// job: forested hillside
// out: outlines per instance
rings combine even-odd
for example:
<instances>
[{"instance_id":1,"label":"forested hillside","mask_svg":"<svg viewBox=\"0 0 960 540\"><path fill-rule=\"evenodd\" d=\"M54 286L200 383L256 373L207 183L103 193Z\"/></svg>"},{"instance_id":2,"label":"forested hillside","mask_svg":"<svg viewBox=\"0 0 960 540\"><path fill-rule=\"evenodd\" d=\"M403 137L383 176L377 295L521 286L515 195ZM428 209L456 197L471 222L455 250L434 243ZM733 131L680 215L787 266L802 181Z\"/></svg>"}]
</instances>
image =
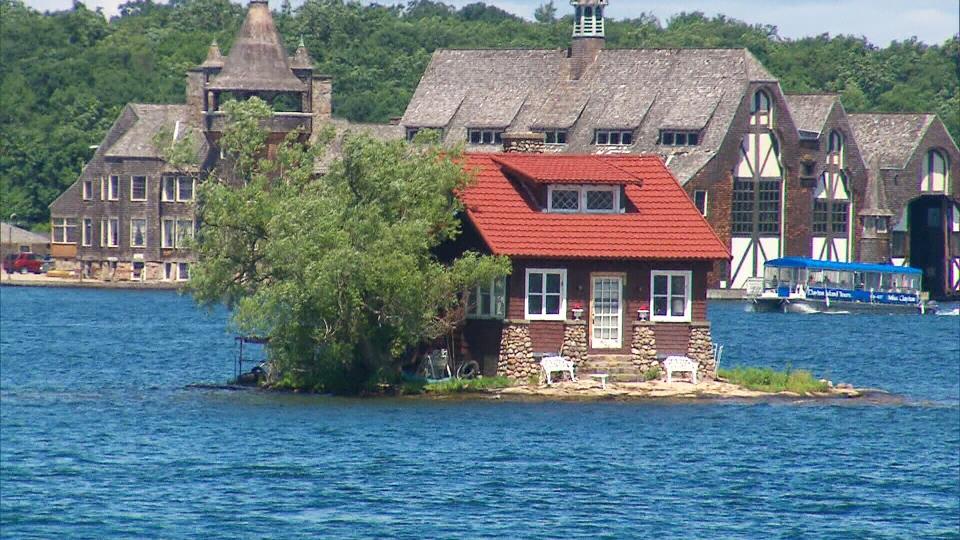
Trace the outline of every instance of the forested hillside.
<instances>
[{"instance_id":1,"label":"forested hillside","mask_svg":"<svg viewBox=\"0 0 960 540\"><path fill-rule=\"evenodd\" d=\"M127 102L182 103L185 71L203 60L208 44L216 38L226 54L246 9L227 0L172 0L168 5L136 0L121 6L121 15L109 20L77 3L70 11L43 14L26 7L20 0L0 0L0 217L16 213L18 222L42 227L47 220L47 204L72 182L122 107ZM403 7L366 6L342 0L310 0L296 11L286 6L274 17L290 51L302 36L320 72L334 76L334 114L357 121L381 121L401 115L433 51L438 48L567 47L571 28L566 2L539 8L536 22L528 22L480 2L458 9L427 0L413 0ZM786 92L840 91L848 111L929 111L939 113L956 139L960 134L960 94L958 90L960 47L957 37L936 46L909 40L879 49L862 38L818 36L794 41L779 37L775 28L694 13L660 21L652 17L607 21L608 47L748 47L781 82Z\"/></svg>"}]
</instances>

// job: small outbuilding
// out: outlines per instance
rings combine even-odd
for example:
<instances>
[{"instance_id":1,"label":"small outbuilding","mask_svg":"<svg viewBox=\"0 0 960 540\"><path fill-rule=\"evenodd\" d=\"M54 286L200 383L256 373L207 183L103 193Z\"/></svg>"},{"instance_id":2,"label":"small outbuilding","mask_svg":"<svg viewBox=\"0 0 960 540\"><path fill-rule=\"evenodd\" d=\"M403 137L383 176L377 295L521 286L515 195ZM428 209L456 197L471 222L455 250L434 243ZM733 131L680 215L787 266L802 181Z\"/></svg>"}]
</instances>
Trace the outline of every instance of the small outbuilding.
<instances>
[{"instance_id":1,"label":"small outbuilding","mask_svg":"<svg viewBox=\"0 0 960 540\"><path fill-rule=\"evenodd\" d=\"M0 222L0 250L5 255L11 253L26 252L30 252L46 256L49 252L50 237L35 233L21 228L5 222Z\"/></svg>"},{"instance_id":2,"label":"small outbuilding","mask_svg":"<svg viewBox=\"0 0 960 540\"><path fill-rule=\"evenodd\" d=\"M512 275L473 290L459 354L480 363L484 372L523 380L539 373L538 359L543 355L563 355L581 369L604 371L632 380L660 364L666 355L682 354L699 361L701 376L714 377L715 369L706 301L707 275L715 262L729 260L729 252L658 155L581 155L537 153L544 139L509 136L504 147L533 153L467 153L464 166L476 174L476 181L460 195L465 207L464 233L452 249L458 253L468 249L510 257Z\"/></svg>"}]
</instances>

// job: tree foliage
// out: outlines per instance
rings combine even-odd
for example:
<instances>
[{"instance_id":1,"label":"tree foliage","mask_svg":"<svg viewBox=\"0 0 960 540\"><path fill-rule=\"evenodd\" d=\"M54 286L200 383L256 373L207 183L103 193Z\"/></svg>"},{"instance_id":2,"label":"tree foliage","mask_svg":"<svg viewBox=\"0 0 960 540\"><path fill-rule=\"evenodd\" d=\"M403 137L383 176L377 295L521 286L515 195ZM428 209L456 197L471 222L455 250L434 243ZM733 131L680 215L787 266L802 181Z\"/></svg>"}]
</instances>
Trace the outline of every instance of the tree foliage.
<instances>
[{"instance_id":1,"label":"tree foliage","mask_svg":"<svg viewBox=\"0 0 960 540\"><path fill-rule=\"evenodd\" d=\"M361 383L378 374L394 371L417 345L447 335L462 323L466 290L510 271L508 260L469 252L454 261L439 261L434 254L439 244L458 237L460 204L453 194L471 179L456 161L458 153L442 152L439 146L377 141L362 135L346 135L342 156L322 178L314 175L313 164L323 144L306 147L291 136L277 151L276 159L263 159L265 134L259 129L259 121L270 114L269 106L255 98L224 105L232 123L221 139L226 158L214 179L205 182L200 192L201 229L194 246L200 262L193 269L190 286L201 304L225 302L233 308L233 321L240 332L269 336L273 363L289 384L338 391L356 391L349 383Z\"/></svg>"},{"instance_id":2,"label":"tree foliage","mask_svg":"<svg viewBox=\"0 0 960 540\"><path fill-rule=\"evenodd\" d=\"M72 182L126 102L171 103L183 102L185 70L201 62L213 38L227 51L244 16L244 8L227 0L174 0L167 4L136 0L122 4L119 16L109 20L77 3L68 11L41 13L26 7L20 0L0 0L0 185L0 216L15 212L30 223L47 221L47 204ZM433 0L412 0L400 7L344 0L310 0L293 10L288 2L274 18L291 52L302 35L319 71L335 77L334 108L337 115L358 121L383 121L402 114L434 50L443 47L568 47L572 21L569 14L558 19L548 15L553 2L544 2L538 22L527 22L495 7L476 2L459 9ZM797 40L780 38L774 26L748 24L721 16L712 17L686 12L663 22L650 15L606 22L610 47L748 47L790 92L828 91L841 93L849 111L922 111L939 113L954 137L960 136L960 40L956 37L936 46L909 39L880 49L861 37L820 35Z\"/></svg>"}]
</instances>

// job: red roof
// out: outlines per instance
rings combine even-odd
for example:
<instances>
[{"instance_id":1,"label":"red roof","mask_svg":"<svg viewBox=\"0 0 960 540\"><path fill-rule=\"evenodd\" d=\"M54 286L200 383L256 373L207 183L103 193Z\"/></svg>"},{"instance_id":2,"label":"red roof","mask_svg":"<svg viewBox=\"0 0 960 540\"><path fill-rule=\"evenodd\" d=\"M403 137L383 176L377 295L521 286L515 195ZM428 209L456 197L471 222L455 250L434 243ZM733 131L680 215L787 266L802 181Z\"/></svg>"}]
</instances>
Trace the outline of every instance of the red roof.
<instances>
[{"instance_id":1,"label":"red roof","mask_svg":"<svg viewBox=\"0 0 960 540\"><path fill-rule=\"evenodd\" d=\"M729 259L729 252L659 157L635 155L599 156L529 154L518 157L514 154L468 153L465 158L467 170L477 171L476 182L464 190L460 197L465 204L467 215L493 253L510 256L556 258L622 259L663 259L712 260ZM590 175L600 170L616 172L629 179L623 180L629 211L618 214L586 213L545 213L521 192L522 188L507 176L506 163L522 166L524 170L546 177L551 175L550 171L563 171L563 182L589 183ZM610 172L605 178L612 178L614 173ZM509 172L518 170L511 165Z\"/></svg>"},{"instance_id":2,"label":"red roof","mask_svg":"<svg viewBox=\"0 0 960 540\"><path fill-rule=\"evenodd\" d=\"M552 155L549 159L545 159L543 154L508 153L495 156L493 160L512 173L537 183L554 183L573 182L577 183L618 184L635 183L639 181L636 176L608 162L603 156L593 155Z\"/></svg>"}]
</instances>

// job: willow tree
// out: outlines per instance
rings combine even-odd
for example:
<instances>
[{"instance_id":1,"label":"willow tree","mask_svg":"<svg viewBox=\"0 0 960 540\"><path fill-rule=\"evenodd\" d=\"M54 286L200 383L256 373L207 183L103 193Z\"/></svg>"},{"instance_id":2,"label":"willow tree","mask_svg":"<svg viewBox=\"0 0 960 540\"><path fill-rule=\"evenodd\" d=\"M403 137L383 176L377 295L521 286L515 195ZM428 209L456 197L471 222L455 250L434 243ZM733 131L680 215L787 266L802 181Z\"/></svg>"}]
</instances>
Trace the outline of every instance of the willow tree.
<instances>
[{"instance_id":1,"label":"willow tree","mask_svg":"<svg viewBox=\"0 0 960 540\"><path fill-rule=\"evenodd\" d=\"M244 103L231 103L225 106L231 122L220 140L226 163L200 189L200 228L195 244L198 261L193 270L191 285L195 298L204 305L225 302L232 310L232 324L241 332L269 336L272 367L284 385L332 390L356 390L375 376L394 371L414 348L450 332L457 325L466 289L510 271L505 259L469 252L454 261L440 261L435 255L436 247L459 236L461 206L454 194L471 180L457 161L459 156L429 144L377 141L361 134L343 136L340 158L331 162L325 175L315 175L314 164L321 158L325 143L303 144L293 134L277 149L275 158L265 159L266 134L258 127L272 113L266 104L254 98Z\"/></svg>"}]
</instances>

